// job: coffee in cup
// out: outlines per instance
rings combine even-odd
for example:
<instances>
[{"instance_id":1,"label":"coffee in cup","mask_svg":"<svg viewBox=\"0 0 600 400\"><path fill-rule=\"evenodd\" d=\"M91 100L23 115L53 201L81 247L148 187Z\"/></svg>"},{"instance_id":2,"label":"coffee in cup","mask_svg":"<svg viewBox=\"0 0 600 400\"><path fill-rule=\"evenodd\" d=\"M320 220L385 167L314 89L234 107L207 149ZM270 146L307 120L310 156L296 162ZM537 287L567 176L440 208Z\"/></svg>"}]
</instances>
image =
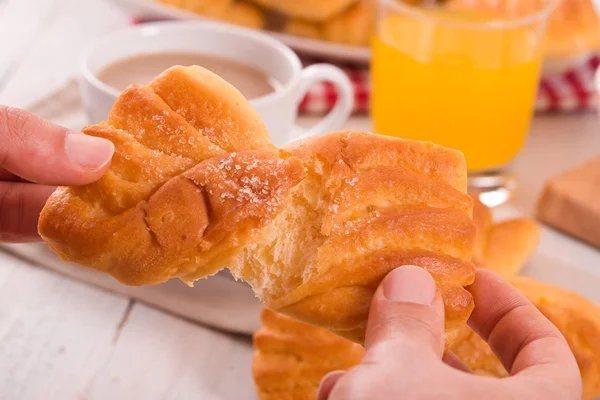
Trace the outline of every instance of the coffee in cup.
<instances>
[{"instance_id":1,"label":"coffee in cup","mask_svg":"<svg viewBox=\"0 0 600 400\"><path fill-rule=\"evenodd\" d=\"M230 83L235 87L248 99L252 99L268 95L282 88L282 84L272 77L251 65L228 58L207 54L188 52L159 52L155 53L140 54L118 60L102 68L97 74L98 79L117 90L122 91L132 84L146 84L165 70L174 65L181 65L185 66L198 65L211 71Z\"/></svg>"}]
</instances>

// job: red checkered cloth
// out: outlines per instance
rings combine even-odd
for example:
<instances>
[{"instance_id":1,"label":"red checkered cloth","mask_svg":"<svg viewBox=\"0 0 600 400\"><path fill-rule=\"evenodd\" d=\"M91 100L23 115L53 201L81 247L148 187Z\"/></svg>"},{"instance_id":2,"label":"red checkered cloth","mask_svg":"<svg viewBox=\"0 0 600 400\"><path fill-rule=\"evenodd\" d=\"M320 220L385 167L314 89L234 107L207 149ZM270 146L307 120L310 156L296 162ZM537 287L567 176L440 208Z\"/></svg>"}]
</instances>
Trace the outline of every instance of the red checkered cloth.
<instances>
[{"instance_id":1,"label":"red checkered cloth","mask_svg":"<svg viewBox=\"0 0 600 400\"><path fill-rule=\"evenodd\" d=\"M579 110L593 108L596 102L596 93L594 79L594 74L600 63L600 53L591 56L585 61L560 74L543 78L540 84L535 107L537 112L550 112ZM312 87L300 105L300 112L314 114L322 114L330 110L336 102L337 94L334 86L327 82L322 82ZM369 111L370 97L370 78L367 66L347 65L339 65L350 77L355 90L355 96L354 113L365 113ZM324 60L305 60L305 65L310 65Z\"/></svg>"},{"instance_id":2,"label":"red checkered cloth","mask_svg":"<svg viewBox=\"0 0 600 400\"><path fill-rule=\"evenodd\" d=\"M600 53L591 55L585 62L580 63L563 73L556 75L542 78L536 102L536 111L541 112L571 111L587 109L595 107L597 99L595 80L595 74L600 64Z\"/></svg>"},{"instance_id":3,"label":"red checkered cloth","mask_svg":"<svg viewBox=\"0 0 600 400\"><path fill-rule=\"evenodd\" d=\"M308 114L322 114L332 109L336 102L338 95L334 86L329 82L321 82L312 86L304 98L300 105L300 112ZM338 65L348 76L352 83L354 90L354 113L358 114L368 112L370 104L370 75L368 67L357 65ZM305 58L302 63L306 66L313 64L328 61L322 60L310 60Z\"/></svg>"}]
</instances>

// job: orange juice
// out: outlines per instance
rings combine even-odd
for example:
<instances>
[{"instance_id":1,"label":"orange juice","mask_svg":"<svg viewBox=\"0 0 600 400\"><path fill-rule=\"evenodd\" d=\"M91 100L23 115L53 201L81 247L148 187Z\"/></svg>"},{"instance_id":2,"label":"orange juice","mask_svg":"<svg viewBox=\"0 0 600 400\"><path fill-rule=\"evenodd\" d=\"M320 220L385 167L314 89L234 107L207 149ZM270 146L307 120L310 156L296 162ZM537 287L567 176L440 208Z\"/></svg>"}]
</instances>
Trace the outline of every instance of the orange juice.
<instances>
[{"instance_id":1,"label":"orange juice","mask_svg":"<svg viewBox=\"0 0 600 400\"><path fill-rule=\"evenodd\" d=\"M532 115L540 67L539 29L534 26L521 26L508 29L476 29L479 25L465 27L455 22L466 18L470 21L485 22L489 16L442 13L436 11L434 17L446 19L440 23L433 23L427 18L414 18L401 15L390 15L381 20L373 46L372 77L373 84L372 115L376 132L409 139L424 140L461 150L465 154L470 173L501 167L514 158L523 146Z\"/></svg>"}]
</instances>

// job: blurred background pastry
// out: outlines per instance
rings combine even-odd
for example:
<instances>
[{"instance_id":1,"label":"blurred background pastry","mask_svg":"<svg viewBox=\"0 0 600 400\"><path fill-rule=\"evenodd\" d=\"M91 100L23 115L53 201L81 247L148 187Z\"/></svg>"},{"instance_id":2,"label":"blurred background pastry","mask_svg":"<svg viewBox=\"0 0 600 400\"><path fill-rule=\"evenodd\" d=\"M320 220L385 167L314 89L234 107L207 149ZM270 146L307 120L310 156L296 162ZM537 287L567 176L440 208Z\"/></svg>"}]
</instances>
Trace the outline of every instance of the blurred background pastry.
<instances>
[{"instance_id":1,"label":"blurred background pastry","mask_svg":"<svg viewBox=\"0 0 600 400\"><path fill-rule=\"evenodd\" d=\"M234 1L235 0L157 0L161 3L209 17L220 18Z\"/></svg>"},{"instance_id":2,"label":"blurred background pastry","mask_svg":"<svg viewBox=\"0 0 600 400\"><path fill-rule=\"evenodd\" d=\"M478 231L474 256L473 260L477 266L492 270L505 277L509 277L515 275L535 249L539 240L540 230L538 224L532 220L524 218L514 219L495 223L492 218L491 210L474 197L474 207L473 218Z\"/></svg>"},{"instance_id":3,"label":"blurred background pastry","mask_svg":"<svg viewBox=\"0 0 600 400\"><path fill-rule=\"evenodd\" d=\"M156 0L164 4L211 18L251 28L260 29L264 28L266 24L266 19L262 10L258 7L243 1L233 0Z\"/></svg>"},{"instance_id":4,"label":"blurred background pastry","mask_svg":"<svg viewBox=\"0 0 600 400\"><path fill-rule=\"evenodd\" d=\"M285 24L284 31L289 34L355 46L368 46L374 23L375 3L371 0L360 0L359 2L343 12L326 21L318 23L314 23L299 19L291 19Z\"/></svg>"},{"instance_id":5,"label":"blurred background pastry","mask_svg":"<svg viewBox=\"0 0 600 400\"><path fill-rule=\"evenodd\" d=\"M307 21L318 22L326 21L333 17L342 13L358 0L250 0L253 2L265 8L279 12L287 17L303 19Z\"/></svg>"},{"instance_id":6,"label":"blurred background pastry","mask_svg":"<svg viewBox=\"0 0 600 400\"><path fill-rule=\"evenodd\" d=\"M240 1L232 3L226 11L221 17L223 21L238 25L254 28L263 28L266 23L266 18L263 11L251 4Z\"/></svg>"},{"instance_id":7,"label":"blurred background pastry","mask_svg":"<svg viewBox=\"0 0 600 400\"><path fill-rule=\"evenodd\" d=\"M546 53L546 57L557 58L566 57L600 49L600 22L592 0L559 0L556 11L550 17L547 36Z\"/></svg>"}]
</instances>

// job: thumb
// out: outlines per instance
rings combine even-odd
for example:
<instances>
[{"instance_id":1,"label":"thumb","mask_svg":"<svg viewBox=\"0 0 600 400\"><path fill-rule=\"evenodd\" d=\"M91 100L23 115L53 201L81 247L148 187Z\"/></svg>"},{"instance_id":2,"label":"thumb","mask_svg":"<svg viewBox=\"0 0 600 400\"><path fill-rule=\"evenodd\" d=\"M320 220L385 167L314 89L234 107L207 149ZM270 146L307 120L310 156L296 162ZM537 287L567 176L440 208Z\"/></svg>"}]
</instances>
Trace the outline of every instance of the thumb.
<instances>
[{"instance_id":1,"label":"thumb","mask_svg":"<svg viewBox=\"0 0 600 400\"><path fill-rule=\"evenodd\" d=\"M377 290L372 300L366 334L365 346L367 351L363 361L372 362L380 364L394 362L408 363L408 365L424 362L428 362L441 359L444 349L444 311L443 302L437 290L435 282L429 273L422 268L414 266L403 266L392 271L384 279Z\"/></svg>"},{"instance_id":2,"label":"thumb","mask_svg":"<svg viewBox=\"0 0 600 400\"><path fill-rule=\"evenodd\" d=\"M28 181L49 185L79 185L93 182L101 177L108 167L114 151L114 145L106 139L85 135L53 124L23 110L0 106L0 167Z\"/></svg>"}]
</instances>

